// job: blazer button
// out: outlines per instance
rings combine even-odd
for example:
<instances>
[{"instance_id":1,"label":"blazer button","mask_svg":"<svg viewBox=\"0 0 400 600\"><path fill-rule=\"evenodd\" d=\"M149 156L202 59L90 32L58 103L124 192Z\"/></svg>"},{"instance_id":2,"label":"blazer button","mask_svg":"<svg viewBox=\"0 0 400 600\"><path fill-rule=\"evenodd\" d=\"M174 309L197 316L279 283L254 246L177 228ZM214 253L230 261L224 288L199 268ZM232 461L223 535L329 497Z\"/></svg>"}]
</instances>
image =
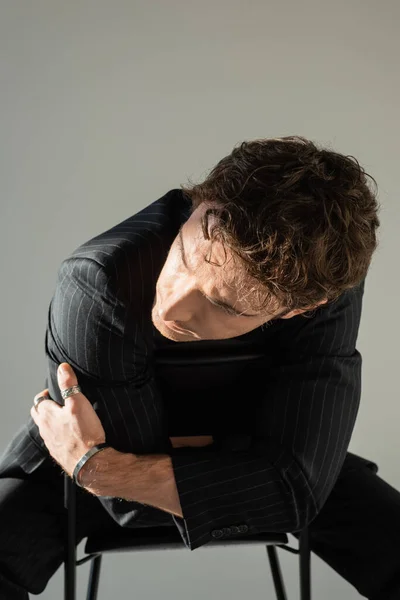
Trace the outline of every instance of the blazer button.
<instances>
[{"instance_id":1,"label":"blazer button","mask_svg":"<svg viewBox=\"0 0 400 600\"><path fill-rule=\"evenodd\" d=\"M238 529L240 533L244 533L248 531L248 526L246 525L240 525L238 528Z\"/></svg>"},{"instance_id":2,"label":"blazer button","mask_svg":"<svg viewBox=\"0 0 400 600\"><path fill-rule=\"evenodd\" d=\"M238 526L232 526L230 527L231 531L232 534L236 534L240 532Z\"/></svg>"},{"instance_id":3,"label":"blazer button","mask_svg":"<svg viewBox=\"0 0 400 600\"><path fill-rule=\"evenodd\" d=\"M231 535L232 532L230 527L224 527L222 530L224 535Z\"/></svg>"},{"instance_id":4,"label":"blazer button","mask_svg":"<svg viewBox=\"0 0 400 600\"><path fill-rule=\"evenodd\" d=\"M217 539L222 537L224 535L222 530L216 529L218 530L213 530L211 533L212 537Z\"/></svg>"}]
</instances>

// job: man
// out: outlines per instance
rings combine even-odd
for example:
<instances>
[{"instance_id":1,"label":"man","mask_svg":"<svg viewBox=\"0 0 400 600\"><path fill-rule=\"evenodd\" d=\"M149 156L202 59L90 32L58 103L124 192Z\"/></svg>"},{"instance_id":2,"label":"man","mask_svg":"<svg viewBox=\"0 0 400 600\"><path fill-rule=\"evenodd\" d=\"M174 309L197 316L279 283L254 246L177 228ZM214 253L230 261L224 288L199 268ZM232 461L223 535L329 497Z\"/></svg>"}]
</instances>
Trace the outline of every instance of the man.
<instances>
[{"instance_id":1,"label":"man","mask_svg":"<svg viewBox=\"0 0 400 600\"><path fill-rule=\"evenodd\" d=\"M312 549L369 600L393 600L400 597L400 558L395 541L400 531L400 494L377 475L377 464L347 452L360 402L361 357L356 347L365 279L376 245L377 203L357 162L317 146L304 138L290 137L244 143L217 164L204 183L191 188L175 189L130 218L81 245L60 266L56 288L49 310L45 346L49 363L47 397L31 410L31 419L12 439L0 462L0 589L5 600L26 600L27 592L40 593L63 560L63 471L71 474L80 457L90 448L105 441L109 446L89 459L79 473L78 540L115 522L126 527L158 522L176 526L190 551L225 536L268 531L292 532L296 537L308 525ZM172 371L163 376L156 359L159 355L174 357L180 348L194 357L203 353L215 357L215 370L206 377L199 364L187 373ZM233 355L243 349L260 351L259 363L226 371L218 359L222 352ZM64 391L79 384L81 391L64 400ZM64 375L57 368L64 362L73 367Z\"/></svg>"}]
</instances>

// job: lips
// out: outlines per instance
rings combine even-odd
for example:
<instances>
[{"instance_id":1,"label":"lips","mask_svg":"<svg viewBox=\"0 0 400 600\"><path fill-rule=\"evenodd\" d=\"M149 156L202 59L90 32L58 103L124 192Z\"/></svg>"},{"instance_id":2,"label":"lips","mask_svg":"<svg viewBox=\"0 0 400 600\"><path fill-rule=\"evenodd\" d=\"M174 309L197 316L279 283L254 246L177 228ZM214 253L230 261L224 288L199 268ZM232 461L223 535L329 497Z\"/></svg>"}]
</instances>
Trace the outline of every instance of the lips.
<instances>
[{"instance_id":1,"label":"lips","mask_svg":"<svg viewBox=\"0 0 400 600\"><path fill-rule=\"evenodd\" d=\"M176 322L171 321L167 322L165 321L163 322L167 325L166 326L175 331L179 333L192 333L187 330L185 330L179 327L174 323Z\"/></svg>"}]
</instances>

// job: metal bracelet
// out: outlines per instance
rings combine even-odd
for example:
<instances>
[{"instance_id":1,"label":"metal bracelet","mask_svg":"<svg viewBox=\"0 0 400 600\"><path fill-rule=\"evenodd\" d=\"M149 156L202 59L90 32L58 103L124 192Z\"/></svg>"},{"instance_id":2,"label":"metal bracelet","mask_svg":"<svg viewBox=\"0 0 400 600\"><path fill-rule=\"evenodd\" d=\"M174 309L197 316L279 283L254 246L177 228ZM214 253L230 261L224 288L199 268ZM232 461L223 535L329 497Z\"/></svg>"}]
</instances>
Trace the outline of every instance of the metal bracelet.
<instances>
[{"instance_id":1,"label":"metal bracelet","mask_svg":"<svg viewBox=\"0 0 400 600\"><path fill-rule=\"evenodd\" d=\"M84 465L93 455L102 450L110 446L104 442L94 446L80 458L74 469L72 477L74 481L79 487L83 487L78 480L78 476L81 469Z\"/></svg>"}]
</instances>

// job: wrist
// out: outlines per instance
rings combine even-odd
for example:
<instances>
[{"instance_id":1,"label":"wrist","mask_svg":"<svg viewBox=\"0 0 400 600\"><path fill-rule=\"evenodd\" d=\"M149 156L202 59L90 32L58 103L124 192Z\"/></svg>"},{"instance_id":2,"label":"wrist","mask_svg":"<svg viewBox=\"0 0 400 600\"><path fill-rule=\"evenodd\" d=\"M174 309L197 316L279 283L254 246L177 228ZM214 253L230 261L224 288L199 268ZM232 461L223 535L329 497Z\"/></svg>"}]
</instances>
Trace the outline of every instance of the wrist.
<instances>
[{"instance_id":1,"label":"wrist","mask_svg":"<svg viewBox=\"0 0 400 600\"><path fill-rule=\"evenodd\" d=\"M81 456L77 462L75 458L75 465L72 472L72 478L77 485L81 485L80 477L83 469L86 464L96 455L101 452L105 449L109 448L109 444L104 441L97 444L91 444L85 452L81 452Z\"/></svg>"},{"instance_id":2,"label":"wrist","mask_svg":"<svg viewBox=\"0 0 400 600\"><path fill-rule=\"evenodd\" d=\"M127 454L117 451L114 447L109 447L101 450L91 457L83 466L79 472L78 477L79 484L88 491L96 495L108 495L104 490L105 484L110 474Z\"/></svg>"}]
</instances>

